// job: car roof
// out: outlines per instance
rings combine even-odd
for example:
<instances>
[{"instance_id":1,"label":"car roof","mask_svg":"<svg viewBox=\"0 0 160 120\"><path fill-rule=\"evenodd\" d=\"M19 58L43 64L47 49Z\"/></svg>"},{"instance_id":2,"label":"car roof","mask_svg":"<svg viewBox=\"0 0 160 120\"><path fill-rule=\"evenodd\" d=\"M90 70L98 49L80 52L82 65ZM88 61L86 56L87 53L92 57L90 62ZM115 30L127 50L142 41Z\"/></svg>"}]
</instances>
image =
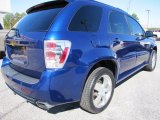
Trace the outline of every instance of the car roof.
<instances>
[{"instance_id":1,"label":"car roof","mask_svg":"<svg viewBox=\"0 0 160 120\"><path fill-rule=\"evenodd\" d=\"M89 3L90 2L95 4L96 6L98 4L104 7L107 7L113 10L121 12L125 14L130 15L128 13L123 10L112 6L98 1L94 0L65 0L68 2L84 2Z\"/></svg>"}]
</instances>

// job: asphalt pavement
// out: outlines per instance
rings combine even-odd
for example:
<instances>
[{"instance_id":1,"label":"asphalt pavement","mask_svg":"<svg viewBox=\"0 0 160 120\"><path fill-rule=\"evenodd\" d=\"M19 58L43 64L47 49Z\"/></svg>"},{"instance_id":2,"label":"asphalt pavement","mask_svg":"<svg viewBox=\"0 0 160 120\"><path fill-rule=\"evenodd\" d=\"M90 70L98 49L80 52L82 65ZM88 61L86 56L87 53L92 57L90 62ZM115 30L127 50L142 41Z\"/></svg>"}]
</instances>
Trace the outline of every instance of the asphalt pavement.
<instances>
[{"instance_id":1,"label":"asphalt pavement","mask_svg":"<svg viewBox=\"0 0 160 120\"><path fill-rule=\"evenodd\" d=\"M138 73L122 84L118 86L115 90L115 92L112 100L111 103L105 111L99 114L94 115L86 112L78 108L67 110L64 109L59 107L54 109L49 112L40 109L36 107L31 104L26 102L26 100L22 98L17 95L14 95L12 91L6 86L2 77L0 73L0 120L160 120L160 66L160 62L159 57L160 59L160 54L158 51L158 57L157 66L155 70L156 71L150 72L142 71ZM159 50L160 48L160 42L159 44ZM1 64L1 59L0 61L0 66Z\"/></svg>"}]
</instances>

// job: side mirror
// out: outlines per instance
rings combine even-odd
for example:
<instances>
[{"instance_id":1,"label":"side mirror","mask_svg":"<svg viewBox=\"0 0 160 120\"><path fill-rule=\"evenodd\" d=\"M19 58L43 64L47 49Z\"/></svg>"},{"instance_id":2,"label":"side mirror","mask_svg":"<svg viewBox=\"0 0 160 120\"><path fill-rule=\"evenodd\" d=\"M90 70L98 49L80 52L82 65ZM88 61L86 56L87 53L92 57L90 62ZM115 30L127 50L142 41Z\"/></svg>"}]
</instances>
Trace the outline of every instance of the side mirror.
<instances>
[{"instance_id":1,"label":"side mirror","mask_svg":"<svg viewBox=\"0 0 160 120\"><path fill-rule=\"evenodd\" d=\"M154 35L152 31L146 31L145 36L146 37L153 37Z\"/></svg>"}]
</instances>

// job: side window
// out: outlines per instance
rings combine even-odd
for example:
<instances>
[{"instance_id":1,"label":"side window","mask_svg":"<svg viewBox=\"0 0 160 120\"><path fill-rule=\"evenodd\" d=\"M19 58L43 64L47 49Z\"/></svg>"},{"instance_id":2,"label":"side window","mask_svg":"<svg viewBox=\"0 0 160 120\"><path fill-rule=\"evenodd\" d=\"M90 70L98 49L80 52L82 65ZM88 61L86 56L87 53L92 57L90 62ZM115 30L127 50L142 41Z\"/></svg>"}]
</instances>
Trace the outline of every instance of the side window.
<instances>
[{"instance_id":1,"label":"side window","mask_svg":"<svg viewBox=\"0 0 160 120\"><path fill-rule=\"evenodd\" d=\"M90 32L94 32L98 31L99 28L102 15L102 9L100 7L94 6L85 6L81 8L80 8L71 21L71 22L69 26L69 30L72 31L79 31Z\"/></svg>"},{"instance_id":2,"label":"side window","mask_svg":"<svg viewBox=\"0 0 160 120\"><path fill-rule=\"evenodd\" d=\"M131 35L144 35L144 32L142 28L137 22L138 21L136 21L130 17L127 16L128 23L131 30Z\"/></svg>"},{"instance_id":3,"label":"side window","mask_svg":"<svg viewBox=\"0 0 160 120\"><path fill-rule=\"evenodd\" d=\"M110 14L109 18L110 26L110 31L111 33L122 34L130 34L130 32L126 21L125 16L121 13L114 11L113 10Z\"/></svg>"}]
</instances>

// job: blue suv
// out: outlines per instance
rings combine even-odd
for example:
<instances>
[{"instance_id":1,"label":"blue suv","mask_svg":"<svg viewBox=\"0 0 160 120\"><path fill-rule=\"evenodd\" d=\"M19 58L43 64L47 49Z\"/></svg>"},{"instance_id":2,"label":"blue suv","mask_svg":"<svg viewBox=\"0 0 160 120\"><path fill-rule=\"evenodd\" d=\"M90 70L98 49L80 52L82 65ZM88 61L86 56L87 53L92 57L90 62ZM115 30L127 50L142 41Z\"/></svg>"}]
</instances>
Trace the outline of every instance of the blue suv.
<instances>
[{"instance_id":1,"label":"blue suv","mask_svg":"<svg viewBox=\"0 0 160 120\"><path fill-rule=\"evenodd\" d=\"M61 0L57 0L36 5L27 10L27 15L14 26L7 35L5 40L6 46L6 56L3 61L1 70L7 86L17 94L25 98L32 103L43 109L49 109L56 106L69 103L78 102L80 103L81 108L91 113L100 113L107 107L111 100L114 91L115 85L119 83L131 75L132 75L143 68L148 71L152 71L155 69L157 56L157 47L154 40L152 39L153 33L151 32L145 32L138 22L127 13L119 9L99 2L87 0L81 0L68 2Z\"/></svg>"}]
</instances>

